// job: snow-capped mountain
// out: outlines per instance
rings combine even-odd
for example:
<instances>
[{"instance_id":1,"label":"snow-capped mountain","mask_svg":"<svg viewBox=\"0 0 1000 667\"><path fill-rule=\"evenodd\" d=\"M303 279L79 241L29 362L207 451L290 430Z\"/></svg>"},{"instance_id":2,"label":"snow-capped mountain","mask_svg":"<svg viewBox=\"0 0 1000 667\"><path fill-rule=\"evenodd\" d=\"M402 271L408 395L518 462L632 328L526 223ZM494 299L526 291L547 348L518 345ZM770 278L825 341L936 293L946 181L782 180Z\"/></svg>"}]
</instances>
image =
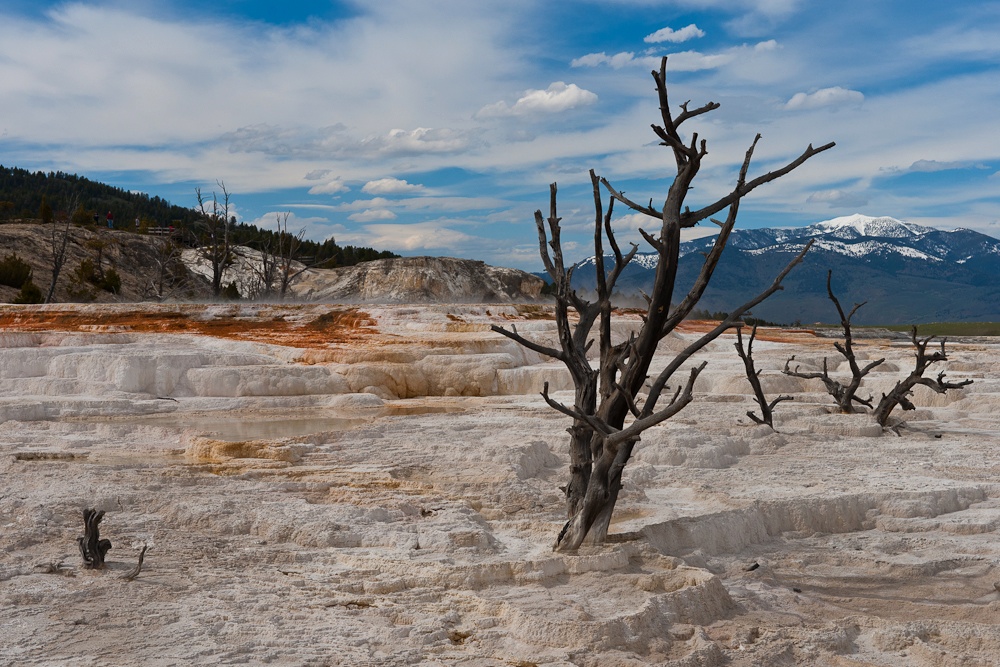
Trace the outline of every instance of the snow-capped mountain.
<instances>
[{"instance_id":1,"label":"snow-capped mountain","mask_svg":"<svg viewBox=\"0 0 1000 667\"><path fill-rule=\"evenodd\" d=\"M835 291L843 303L868 301L855 321L885 324L950 320L957 321L1000 319L1000 240L968 229L941 230L891 218L854 214L799 228L771 228L734 231L702 305L711 310L725 310L742 302L766 286L786 262L810 240L815 242L804 263L785 281L785 291L757 309L757 316L780 321L828 321L834 319L825 289L826 271L833 270ZM639 253L619 280L619 292L625 296L649 289L657 259L656 253ZM703 254L714 244L715 236L687 242L681 245L680 286L688 285L699 268ZM583 288L594 284L594 257L578 263L574 281Z\"/></svg>"}]
</instances>

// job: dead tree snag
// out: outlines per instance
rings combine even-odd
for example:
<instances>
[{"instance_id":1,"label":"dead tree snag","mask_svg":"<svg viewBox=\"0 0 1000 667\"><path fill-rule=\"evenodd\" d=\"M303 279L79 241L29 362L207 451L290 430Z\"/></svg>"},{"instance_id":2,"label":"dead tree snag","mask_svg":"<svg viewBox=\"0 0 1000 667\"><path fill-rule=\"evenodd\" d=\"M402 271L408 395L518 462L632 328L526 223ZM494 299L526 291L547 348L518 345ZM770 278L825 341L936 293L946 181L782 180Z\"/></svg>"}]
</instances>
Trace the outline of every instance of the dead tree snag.
<instances>
[{"instance_id":1,"label":"dead tree snag","mask_svg":"<svg viewBox=\"0 0 1000 667\"><path fill-rule=\"evenodd\" d=\"M851 380L846 384L829 376L826 357L823 358L823 373L809 372L800 372L797 365L794 370L789 367L790 363L795 360L794 356L787 360L783 372L787 375L807 379L819 379L836 402L840 412L850 414L856 412L855 403L871 408L872 396L864 399L856 395L865 376L885 361L884 357L874 361L861 368L858 363L854 350L851 320L855 314L866 302L856 303L849 313L845 313L831 286L832 271L828 271L827 284L828 295L838 312L844 333L844 343L835 342L834 346L848 362L852 375Z\"/></svg>"},{"instance_id":2,"label":"dead tree snag","mask_svg":"<svg viewBox=\"0 0 1000 667\"><path fill-rule=\"evenodd\" d=\"M958 389L972 384L973 379L967 379L960 382L947 382L943 371L936 378L922 377L927 368L934 363L948 359L945 348L946 339L940 340L940 349L928 355L927 350L928 344L936 337L932 336L921 339L917 339L917 328L913 327L911 337L916 353L915 368L906 378L898 382L888 394L884 394L874 410L874 417L881 426L887 426L890 414L897 405L906 410L914 410L916 406L908 399L916 385L923 385L938 393L943 394L950 389Z\"/></svg>"},{"instance_id":3,"label":"dead tree snag","mask_svg":"<svg viewBox=\"0 0 1000 667\"><path fill-rule=\"evenodd\" d=\"M111 542L107 539L99 539L99 525L104 515L104 511L99 512L94 509L83 509L83 516L85 527L84 537L78 537L77 540L85 567L91 569L103 569L105 565L105 555L111 548Z\"/></svg>"},{"instance_id":4,"label":"dead tree snag","mask_svg":"<svg viewBox=\"0 0 1000 667\"><path fill-rule=\"evenodd\" d=\"M220 298L223 289L222 282L225 270L232 262L230 233L236 222L235 216L231 216L231 194L227 189L223 181L216 181L222 193L222 201L213 191L211 203L202 194L200 188L196 189L196 194L200 216L199 222L203 229L200 251L202 255L210 264L212 271L212 289L214 298Z\"/></svg>"},{"instance_id":5,"label":"dead tree snag","mask_svg":"<svg viewBox=\"0 0 1000 667\"><path fill-rule=\"evenodd\" d=\"M546 388L542 395L548 405L570 417L570 479L565 488L567 520L553 548L572 552L584 543L603 544L621 487L622 473L643 431L674 416L692 400L694 383L705 364L695 367L671 389L668 384L689 358L735 324L746 312L777 291L788 272L802 260L808 245L785 267L766 290L730 313L719 325L687 346L653 376L649 371L659 342L671 333L695 307L707 287L733 229L741 199L758 187L786 174L834 144L808 148L784 167L747 181L747 174L759 134L746 152L734 189L717 201L692 211L685 203L708 147L695 133L685 142L678 129L684 122L720 107L713 101L692 110L682 103L678 115L671 113L666 84L666 57L652 74L658 94L662 125L651 126L663 145L672 151L677 171L661 209L634 202L591 171L594 211L594 243L596 267L596 301L587 301L572 287L573 265L567 266L560 238L561 229L556 204L557 185L550 186L550 211L547 220L539 210L535 215L541 259L555 286L558 345L545 346L496 325L492 329L543 355L562 361L570 372L575 388L572 407L553 400ZM658 222L656 232L639 231L658 255L654 281L641 326L626 341L612 342L612 295L619 276L638 250L635 246L623 254L612 231L612 213L615 200ZM728 208L728 213L719 233L693 285L679 303L672 302L681 244L680 232ZM599 358L597 369L587 359L595 326L598 332ZM605 213L602 186L611 196ZM605 239L610 249L610 266L606 266Z\"/></svg>"},{"instance_id":6,"label":"dead tree snag","mask_svg":"<svg viewBox=\"0 0 1000 667\"><path fill-rule=\"evenodd\" d=\"M736 327L737 341L734 346L744 363L747 378L752 388L762 416L758 418L753 411L746 411L747 416L757 424L765 424L773 429L773 410L778 403L789 400L794 400L794 396L780 395L769 402L764 394L760 379L760 371L756 370L752 355L752 347L757 331L758 326L754 325L744 349L742 334L742 327Z\"/></svg>"}]
</instances>

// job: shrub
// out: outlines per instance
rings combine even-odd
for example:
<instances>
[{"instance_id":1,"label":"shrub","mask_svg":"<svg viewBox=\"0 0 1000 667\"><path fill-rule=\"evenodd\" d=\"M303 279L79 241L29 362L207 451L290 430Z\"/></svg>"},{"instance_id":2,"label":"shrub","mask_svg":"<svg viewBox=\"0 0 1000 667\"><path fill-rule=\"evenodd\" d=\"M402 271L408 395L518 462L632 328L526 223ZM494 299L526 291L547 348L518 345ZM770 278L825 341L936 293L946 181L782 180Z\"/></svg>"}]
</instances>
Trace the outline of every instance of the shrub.
<instances>
[{"instance_id":1,"label":"shrub","mask_svg":"<svg viewBox=\"0 0 1000 667\"><path fill-rule=\"evenodd\" d=\"M72 281L81 284L87 283L96 284L99 280L93 261L89 259L83 259L80 264L73 272L71 276Z\"/></svg>"},{"instance_id":2,"label":"shrub","mask_svg":"<svg viewBox=\"0 0 1000 667\"><path fill-rule=\"evenodd\" d=\"M51 205L49 204L45 195L43 194L39 210L39 216L44 224L52 223L54 218L53 215L53 211Z\"/></svg>"},{"instance_id":3,"label":"shrub","mask_svg":"<svg viewBox=\"0 0 1000 667\"><path fill-rule=\"evenodd\" d=\"M233 301L240 300L241 296L235 281L233 281L223 289L221 295L223 299Z\"/></svg>"},{"instance_id":4,"label":"shrub","mask_svg":"<svg viewBox=\"0 0 1000 667\"><path fill-rule=\"evenodd\" d=\"M73 213L71 220L74 225L83 226L93 225L94 223L96 212L87 210L81 203Z\"/></svg>"},{"instance_id":5,"label":"shrub","mask_svg":"<svg viewBox=\"0 0 1000 667\"><path fill-rule=\"evenodd\" d=\"M95 291L90 287L99 283L94 264L90 259L84 259L77 268L72 271L70 275L70 284L67 291L72 298L83 301L93 301L96 297Z\"/></svg>"},{"instance_id":6,"label":"shrub","mask_svg":"<svg viewBox=\"0 0 1000 667\"><path fill-rule=\"evenodd\" d=\"M121 289L121 279L115 268L110 268L105 273L103 279L101 279L98 285L101 289L116 295L120 293Z\"/></svg>"},{"instance_id":7,"label":"shrub","mask_svg":"<svg viewBox=\"0 0 1000 667\"><path fill-rule=\"evenodd\" d=\"M0 261L0 284L16 288L20 288L32 278L32 270L29 264L20 259L16 254L10 254Z\"/></svg>"},{"instance_id":8,"label":"shrub","mask_svg":"<svg viewBox=\"0 0 1000 667\"><path fill-rule=\"evenodd\" d=\"M38 304L43 302L43 294L39 288L30 278L22 284L19 294L14 299L13 303L18 304Z\"/></svg>"}]
</instances>

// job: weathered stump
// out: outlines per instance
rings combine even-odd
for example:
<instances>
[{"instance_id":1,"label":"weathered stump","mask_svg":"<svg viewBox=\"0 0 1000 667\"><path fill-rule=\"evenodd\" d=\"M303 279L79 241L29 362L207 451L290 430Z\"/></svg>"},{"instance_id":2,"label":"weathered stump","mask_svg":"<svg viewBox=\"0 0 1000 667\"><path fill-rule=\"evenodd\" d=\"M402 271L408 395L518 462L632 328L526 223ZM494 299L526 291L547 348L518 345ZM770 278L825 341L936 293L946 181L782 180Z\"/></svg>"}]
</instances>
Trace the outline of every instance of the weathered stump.
<instances>
[{"instance_id":1,"label":"weathered stump","mask_svg":"<svg viewBox=\"0 0 1000 667\"><path fill-rule=\"evenodd\" d=\"M99 524L106 512L93 509L83 509L83 516L85 527L85 533L83 537L78 537L77 540L85 567L89 569L104 569L106 554L111 548L111 540L99 538Z\"/></svg>"}]
</instances>

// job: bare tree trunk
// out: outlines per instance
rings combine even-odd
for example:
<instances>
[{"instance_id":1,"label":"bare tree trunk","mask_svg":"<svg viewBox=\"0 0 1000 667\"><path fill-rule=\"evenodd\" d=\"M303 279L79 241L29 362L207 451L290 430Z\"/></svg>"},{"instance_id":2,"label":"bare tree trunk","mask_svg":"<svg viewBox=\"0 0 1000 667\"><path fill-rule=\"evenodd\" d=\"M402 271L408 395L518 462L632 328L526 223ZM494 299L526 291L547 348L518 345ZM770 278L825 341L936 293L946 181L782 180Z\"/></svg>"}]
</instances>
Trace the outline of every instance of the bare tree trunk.
<instances>
[{"instance_id":1,"label":"bare tree trunk","mask_svg":"<svg viewBox=\"0 0 1000 667\"><path fill-rule=\"evenodd\" d=\"M85 529L84 536L77 539L85 567L91 569L103 569L105 565L105 555L111 548L111 542L107 539L100 539L99 532L99 525L104 515L104 511L99 512L94 509L84 509L83 514Z\"/></svg>"},{"instance_id":2,"label":"bare tree trunk","mask_svg":"<svg viewBox=\"0 0 1000 667\"><path fill-rule=\"evenodd\" d=\"M795 257L768 288L735 311L721 324L689 345L651 379L649 370L658 346L695 307L707 287L733 229L741 199L756 188L786 174L834 144L808 149L783 167L748 181L747 174L759 134L753 141L743 161L735 187L728 195L694 212L684 203L707 152L706 142L694 134L686 144L677 130L683 122L719 108L713 101L693 110L683 103L677 116L671 114L666 85L667 58L663 58L659 71L654 71L662 124L652 126L663 145L671 149L678 170L661 209L634 202L591 171L594 206L594 242L597 297L593 303L582 298L572 286L573 266L566 267L560 237L560 219L556 212L556 184L550 185L550 214L546 220L540 211L534 212L541 259L555 286L558 348L541 345L496 325L492 329L539 353L564 362L575 384L574 406L568 407L550 398L547 384L542 395L549 406L572 418L570 450L570 480L565 488L568 520L557 539L554 549L572 552L585 542L604 543L621 486L622 474L643 431L672 417L692 401L694 384L705 363L692 368L686 381L670 395L667 385L684 364L703 347L733 326L747 311L778 290L785 275L802 260L809 244ZM640 329L626 341L614 345L611 340L613 311L611 300L618 278L639 249L635 246L623 255L615 238L611 222L615 200L659 223L657 235L639 230L658 255L654 283ZM689 228L728 207L726 222L715 222L722 228L688 294L677 305L672 302L678 267L681 228ZM595 371L586 357L597 324L600 344L599 365ZM604 241L610 246L612 263L605 269ZM602 187L612 196L605 213L602 197ZM666 405L658 404L667 391Z\"/></svg>"},{"instance_id":3,"label":"bare tree trunk","mask_svg":"<svg viewBox=\"0 0 1000 667\"><path fill-rule=\"evenodd\" d=\"M914 410L916 406L908 399L916 385L923 385L938 393L943 394L950 389L958 389L972 384L974 380L968 379L955 383L946 381L944 372L939 373L936 379L922 376L931 364L948 359L945 348L946 339L940 340L940 350L927 354L927 347L934 336L921 339L917 339L917 328L913 326L911 338L916 351L915 369L904 379L898 382L888 394L884 394L875 409L873 416L881 426L887 427L889 416L897 405L906 410Z\"/></svg>"},{"instance_id":4,"label":"bare tree trunk","mask_svg":"<svg viewBox=\"0 0 1000 667\"><path fill-rule=\"evenodd\" d=\"M180 261L181 249L169 238L160 238L155 241L153 259L153 270L152 275L147 281L143 290L142 297L146 299L152 298L159 302L163 302L177 291L185 287L183 278L179 280L176 274L181 271L186 271Z\"/></svg>"},{"instance_id":5,"label":"bare tree trunk","mask_svg":"<svg viewBox=\"0 0 1000 667\"><path fill-rule=\"evenodd\" d=\"M278 235L279 279L279 297L282 301L288 296L291 286L308 267L304 265L297 271L292 265L297 259L305 231L304 227L296 234L289 234L287 226L290 213L286 213L277 216Z\"/></svg>"},{"instance_id":6,"label":"bare tree trunk","mask_svg":"<svg viewBox=\"0 0 1000 667\"><path fill-rule=\"evenodd\" d=\"M202 245L203 256L209 261L212 269L212 284L213 296L217 298L222 294L222 284L224 272L231 260L230 255L230 202L231 196L222 180L217 183L222 192L223 198L220 204L217 194L213 191L211 204L203 197L200 189L196 189L196 195L203 223L207 228Z\"/></svg>"},{"instance_id":7,"label":"bare tree trunk","mask_svg":"<svg viewBox=\"0 0 1000 667\"><path fill-rule=\"evenodd\" d=\"M67 216L60 229L59 223L53 222L50 235L50 259L52 266L52 278L45 298L44 303L51 303L55 292L58 279L65 262L66 251L70 235L71 218ZM69 210L75 210L77 201L75 198Z\"/></svg>"},{"instance_id":8,"label":"bare tree trunk","mask_svg":"<svg viewBox=\"0 0 1000 667\"><path fill-rule=\"evenodd\" d=\"M845 384L829 376L827 364L827 360L824 356L822 373L807 373L789 367L791 361L795 360L794 355L786 361L783 371L786 375L807 379L819 379L834 399L841 413L850 414L856 412L855 403L871 408L872 396L865 399L858 397L857 393L865 376L885 361L884 357L868 364L863 368L859 366L853 347L853 339L851 321L854 315L866 302L855 304L850 313L846 314L831 287L832 271L828 271L827 284L828 295L838 311L844 333L844 343L835 342L834 346L848 362L852 375L851 380Z\"/></svg>"},{"instance_id":9,"label":"bare tree trunk","mask_svg":"<svg viewBox=\"0 0 1000 667\"><path fill-rule=\"evenodd\" d=\"M757 326L754 324L745 349L742 338L742 327L737 327L737 341L734 345L744 364L747 378L752 388L762 416L758 417L751 411L746 411L747 416L757 424L764 424L773 429L773 410L778 403L788 400L794 400L794 396L780 395L768 403L760 381L760 371L756 370L752 354L752 348L757 332Z\"/></svg>"}]
</instances>

